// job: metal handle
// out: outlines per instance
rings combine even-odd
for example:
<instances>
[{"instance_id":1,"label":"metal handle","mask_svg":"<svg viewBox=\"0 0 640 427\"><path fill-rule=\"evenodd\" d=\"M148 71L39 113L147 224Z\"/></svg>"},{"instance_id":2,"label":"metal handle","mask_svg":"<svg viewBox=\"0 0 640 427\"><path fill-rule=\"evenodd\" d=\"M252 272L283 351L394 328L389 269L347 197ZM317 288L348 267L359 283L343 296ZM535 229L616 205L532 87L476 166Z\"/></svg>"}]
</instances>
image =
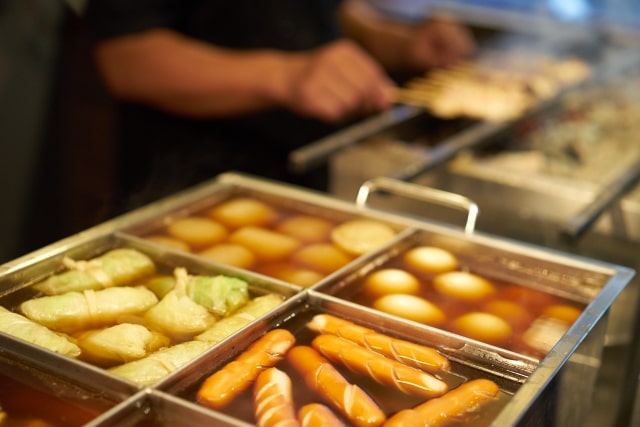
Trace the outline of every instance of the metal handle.
<instances>
[{"instance_id":1,"label":"metal handle","mask_svg":"<svg viewBox=\"0 0 640 427\"><path fill-rule=\"evenodd\" d=\"M566 223L560 230L560 235L566 239L574 241L581 237L600 217L615 201L620 199L635 186L640 177L640 160L631 167L627 169L621 174L611 183L603 188L591 203L584 208L570 219Z\"/></svg>"},{"instance_id":2,"label":"metal handle","mask_svg":"<svg viewBox=\"0 0 640 427\"><path fill-rule=\"evenodd\" d=\"M441 204L447 207L460 209L468 212L467 219L464 229L465 233L473 233L475 228L476 221L479 211L477 204L464 196L432 188L409 183L386 177L379 177L364 182L359 189L356 198L356 205L359 207L366 207L369 196L373 192L381 190L393 194L413 198L422 201Z\"/></svg>"}]
</instances>

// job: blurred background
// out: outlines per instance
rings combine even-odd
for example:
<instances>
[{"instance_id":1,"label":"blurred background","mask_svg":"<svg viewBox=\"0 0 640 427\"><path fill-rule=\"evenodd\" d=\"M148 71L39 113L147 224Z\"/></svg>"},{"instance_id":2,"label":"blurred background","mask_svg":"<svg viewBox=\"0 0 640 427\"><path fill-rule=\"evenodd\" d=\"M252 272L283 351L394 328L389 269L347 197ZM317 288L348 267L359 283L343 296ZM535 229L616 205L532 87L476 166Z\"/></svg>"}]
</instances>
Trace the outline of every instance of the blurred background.
<instances>
[{"instance_id":1,"label":"blurred background","mask_svg":"<svg viewBox=\"0 0 640 427\"><path fill-rule=\"evenodd\" d=\"M110 185L113 168L111 144L114 128L111 100L100 83L91 59L91 42L82 19L83 0L0 0L0 127L2 138L0 156L3 202L0 212L0 262L8 261L107 219L109 207L113 202ZM640 3L636 0L472 0L439 2L423 0L388 1L375 1L380 9L405 19L415 19L440 9L456 13L461 11L479 21L486 19L506 25L518 25L519 20L537 19L559 25L541 26L541 31L557 31L561 27L598 36L609 31L636 31L640 26Z\"/></svg>"}]
</instances>

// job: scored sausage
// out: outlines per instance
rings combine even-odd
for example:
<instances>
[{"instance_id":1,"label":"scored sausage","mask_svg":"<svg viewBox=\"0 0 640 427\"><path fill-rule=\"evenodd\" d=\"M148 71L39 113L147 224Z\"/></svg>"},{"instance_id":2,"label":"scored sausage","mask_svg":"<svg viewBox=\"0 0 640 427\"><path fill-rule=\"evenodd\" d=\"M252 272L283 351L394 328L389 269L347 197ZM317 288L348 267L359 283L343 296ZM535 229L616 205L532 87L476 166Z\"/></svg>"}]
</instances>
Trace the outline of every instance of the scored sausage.
<instances>
[{"instance_id":1,"label":"scored sausage","mask_svg":"<svg viewBox=\"0 0 640 427\"><path fill-rule=\"evenodd\" d=\"M450 363L448 359L439 353L433 348L389 336L329 314L317 314L307 324L308 328L317 333L336 335L365 347L370 350L408 365L413 366L434 373L450 370Z\"/></svg>"},{"instance_id":2,"label":"scored sausage","mask_svg":"<svg viewBox=\"0 0 640 427\"><path fill-rule=\"evenodd\" d=\"M248 388L261 372L275 365L284 358L285 353L295 344L295 338L292 333L284 329L273 329L256 341L235 359L207 378L200 387L196 395L197 401L204 405L214 408L221 408L227 405L238 395Z\"/></svg>"},{"instance_id":3,"label":"scored sausage","mask_svg":"<svg viewBox=\"0 0 640 427\"><path fill-rule=\"evenodd\" d=\"M301 407L298 412L298 418L302 427L346 427L345 425L331 409L324 405L319 403L310 403Z\"/></svg>"},{"instance_id":4,"label":"scored sausage","mask_svg":"<svg viewBox=\"0 0 640 427\"><path fill-rule=\"evenodd\" d=\"M299 427L300 425L293 406L292 385L290 377L284 372L272 366L260 373L256 379L253 392L254 398L254 410L257 427Z\"/></svg>"},{"instance_id":5,"label":"scored sausage","mask_svg":"<svg viewBox=\"0 0 640 427\"><path fill-rule=\"evenodd\" d=\"M379 383L392 386L405 393L427 397L436 397L445 393L448 389L447 384L427 372L408 366L369 350L363 347L334 335L324 334L317 336L312 342L313 347L330 360L342 364L353 371L367 375Z\"/></svg>"},{"instance_id":6,"label":"scored sausage","mask_svg":"<svg viewBox=\"0 0 640 427\"><path fill-rule=\"evenodd\" d=\"M459 420L466 416L476 413L490 402L496 399L500 390L498 385L487 379L477 379L468 381L440 397L429 400L413 408L400 411L388 419L384 427L422 427L426 426L435 427L444 426L453 419Z\"/></svg>"},{"instance_id":7,"label":"scored sausage","mask_svg":"<svg viewBox=\"0 0 640 427\"><path fill-rule=\"evenodd\" d=\"M344 415L350 422L359 427L372 427L381 425L386 420L386 416L380 407L361 388L356 385L349 383L333 365L313 348L308 346L295 346L287 353L286 358L293 367L304 379L307 385L335 409Z\"/></svg>"}]
</instances>

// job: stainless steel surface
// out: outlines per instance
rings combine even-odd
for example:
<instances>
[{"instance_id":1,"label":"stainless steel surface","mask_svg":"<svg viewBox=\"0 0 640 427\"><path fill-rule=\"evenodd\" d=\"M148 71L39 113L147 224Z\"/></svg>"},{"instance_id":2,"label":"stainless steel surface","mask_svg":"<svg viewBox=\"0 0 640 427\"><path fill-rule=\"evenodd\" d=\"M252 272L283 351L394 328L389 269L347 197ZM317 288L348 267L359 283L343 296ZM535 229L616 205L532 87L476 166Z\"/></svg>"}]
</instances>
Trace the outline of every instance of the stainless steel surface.
<instances>
[{"instance_id":1,"label":"stainless steel surface","mask_svg":"<svg viewBox=\"0 0 640 427\"><path fill-rule=\"evenodd\" d=\"M139 392L101 415L85 426L88 427L128 427L141 426L172 427L186 424L197 427L216 426L225 427L229 426L250 425L241 423L236 419L206 409L198 405L157 390L146 389Z\"/></svg>"},{"instance_id":2,"label":"stainless steel surface","mask_svg":"<svg viewBox=\"0 0 640 427\"><path fill-rule=\"evenodd\" d=\"M409 106L397 106L389 111L381 113L373 118L365 120L348 128L343 131L336 133L292 152L289 157L289 161L291 169L297 172L304 172L326 162L335 153L375 133L379 132L387 127L415 116L421 113L422 109Z\"/></svg>"},{"instance_id":3,"label":"stainless steel surface","mask_svg":"<svg viewBox=\"0 0 640 427\"><path fill-rule=\"evenodd\" d=\"M1 297L4 304L29 292L28 286L60 269L59 260L66 255L77 257L95 254L115 245L135 246L149 253L160 263L170 268L178 263L194 271L212 271L239 274L251 281L255 290L276 289L290 296L287 302L157 384L138 393L136 388L84 363L63 358L0 334L2 352L42 369L57 369L61 378L74 378L81 384L99 384L109 388L118 398L129 397L96 425L126 425L130 416L138 420L136 413L141 406L151 412L169 410L177 405L176 414L189 414L192 403L180 401L183 391L261 334L268 328L295 317L294 313L309 307L346 314L395 334L428 342L453 359L468 372L484 373L500 380L502 385L515 394L491 425L527 425L535 416L550 421L544 425L579 425L585 414L575 406L588 403L604 342L603 334L610 306L635 274L626 267L508 240L479 232L465 232L462 228L351 203L326 195L242 175L227 174L207 183L135 211L4 265L0 270ZM411 323L351 304L330 294L390 256L422 239L466 255L479 272L525 286L532 286L587 303L588 307L547 356L541 362L503 349L468 340L441 330ZM314 287L304 289L249 272L209 262L190 254L181 253L143 241L134 235L152 229L167 219L199 210L238 194L250 195L297 210L343 219L358 217L374 218L392 225L399 232L397 238L373 253L361 257ZM557 392L571 387L574 376L580 376L581 387L572 393ZM208 419L208 412L197 408L193 420ZM230 420L231 425L244 425L236 420Z\"/></svg>"},{"instance_id":4,"label":"stainless steel surface","mask_svg":"<svg viewBox=\"0 0 640 427\"><path fill-rule=\"evenodd\" d=\"M626 170L610 184L601 189L591 202L562 226L560 232L562 236L574 240L580 238L598 219L608 208L621 198L635 186L640 176L640 162L637 162Z\"/></svg>"}]
</instances>

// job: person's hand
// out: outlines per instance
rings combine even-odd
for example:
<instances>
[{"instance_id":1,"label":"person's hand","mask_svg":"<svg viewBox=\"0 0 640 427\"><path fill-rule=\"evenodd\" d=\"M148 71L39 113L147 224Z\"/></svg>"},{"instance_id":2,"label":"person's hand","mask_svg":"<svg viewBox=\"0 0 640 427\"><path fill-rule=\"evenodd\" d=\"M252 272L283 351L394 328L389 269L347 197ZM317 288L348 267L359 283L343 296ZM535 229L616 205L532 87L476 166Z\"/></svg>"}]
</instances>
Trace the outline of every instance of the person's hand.
<instances>
[{"instance_id":1,"label":"person's hand","mask_svg":"<svg viewBox=\"0 0 640 427\"><path fill-rule=\"evenodd\" d=\"M313 117L330 122L337 122L360 115L364 115L389 108L392 104L393 83L389 79L380 65L355 43L347 40L340 40L308 53L298 54L296 71L289 74L289 88L287 98L284 102L287 107L301 115Z\"/></svg>"},{"instance_id":2,"label":"person's hand","mask_svg":"<svg viewBox=\"0 0 640 427\"><path fill-rule=\"evenodd\" d=\"M416 28L408 54L408 59L416 69L427 69L433 67L449 67L472 54L475 49L475 42L470 32L466 27L447 17L437 17L426 21Z\"/></svg>"}]
</instances>

